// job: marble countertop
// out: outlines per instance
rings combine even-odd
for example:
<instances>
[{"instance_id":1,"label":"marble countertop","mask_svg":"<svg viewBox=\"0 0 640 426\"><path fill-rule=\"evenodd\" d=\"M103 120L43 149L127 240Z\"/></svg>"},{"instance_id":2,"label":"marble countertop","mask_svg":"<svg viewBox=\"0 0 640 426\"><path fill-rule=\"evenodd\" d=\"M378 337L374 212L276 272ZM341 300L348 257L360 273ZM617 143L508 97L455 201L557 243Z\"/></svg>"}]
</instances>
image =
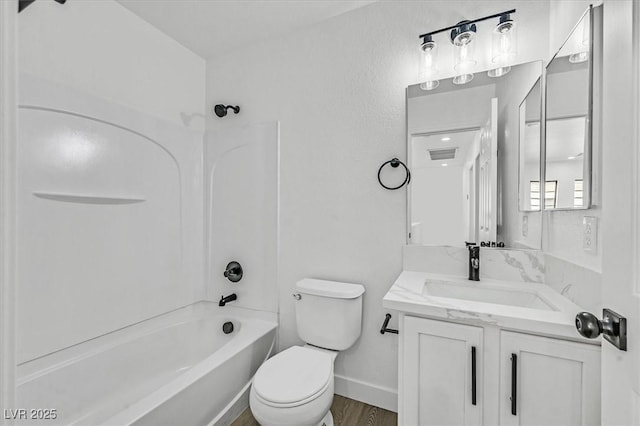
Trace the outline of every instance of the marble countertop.
<instances>
[{"instance_id":1,"label":"marble countertop","mask_svg":"<svg viewBox=\"0 0 640 426\"><path fill-rule=\"evenodd\" d=\"M588 340L579 335L575 328L574 320L577 313L584 310L547 285L541 283L501 281L483 278L480 282L467 281L466 277L458 276L434 274L426 272L403 271L398 277L383 299L383 306L406 314L447 320L469 322L499 327L505 329L574 340L598 345L600 339ZM553 310L545 310L454 298L433 296L424 291L424 286L426 281L457 285L475 286L503 291L533 293L547 304L552 306Z\"/></svg>"}]
</instances>

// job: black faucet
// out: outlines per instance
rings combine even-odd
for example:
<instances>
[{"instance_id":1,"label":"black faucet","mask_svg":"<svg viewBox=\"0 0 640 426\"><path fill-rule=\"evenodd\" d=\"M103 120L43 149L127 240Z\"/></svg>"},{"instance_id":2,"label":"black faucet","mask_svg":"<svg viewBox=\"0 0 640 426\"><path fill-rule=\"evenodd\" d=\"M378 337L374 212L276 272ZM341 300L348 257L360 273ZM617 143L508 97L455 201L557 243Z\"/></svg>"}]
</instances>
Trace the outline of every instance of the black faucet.
<instances>
[{"instance_id":1,"label":"black faucet","mask_svg":"<svg viewBox=\"0 0 640 426\"><path fill-rule=\"evenodd\" d=\"M480 281L479 275L480 269L480 246L468 246L469 252L469 274L468 279L474 281Z\"/></svg>"},{"instance_id":2,"label":"black faucet","mask_svg":"<svg viewBox=\"0 0 640 426\"><path fill-rule=\"evenodd\" d=\"M222 296L219 302L219 306L221 307L225 306L229 302L237 300L237 295L234 293L226 297Z\"/></svg>"}]
</instances>

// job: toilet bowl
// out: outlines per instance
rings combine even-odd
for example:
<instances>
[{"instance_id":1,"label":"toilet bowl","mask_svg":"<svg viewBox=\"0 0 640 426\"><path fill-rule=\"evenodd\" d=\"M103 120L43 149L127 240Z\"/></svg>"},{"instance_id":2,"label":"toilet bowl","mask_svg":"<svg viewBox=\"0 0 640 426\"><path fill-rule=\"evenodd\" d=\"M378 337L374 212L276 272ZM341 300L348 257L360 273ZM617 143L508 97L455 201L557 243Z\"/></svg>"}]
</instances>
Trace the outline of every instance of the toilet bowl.
<instances>
[{"instance_id":1,"label":"toilet bowl","mask_svg":"<svg viewBox=\"0 0 640 426\"><path fill-rule=\"evenodd\" d=\"M332 426L333 420L329 410L333 400L334 390L334 380L333 365L337 352L333 352L308 346L303 347L293 346L270 359L261 366L254 378L250 394L250 404L253 415L262 426L290 425L311 426L319 425Z\"/></svg>"},{"instance_id":2,"label":"toilet bowl","mask_svg":"<svg viewBox=\"0 0 640 426\"><path fill-rule=\"evenodd\" d=\"M250 393L250 408L255 419L263 426L333 426L333 419L330 409L334 394L334 362L339 352L352 346L361 334L362 296L364 289L363 285L312 279L304 279L296 283L296 322L299 335L308 345L290 347L263 363L254 377Z\"/></svg>"}]
</instances>

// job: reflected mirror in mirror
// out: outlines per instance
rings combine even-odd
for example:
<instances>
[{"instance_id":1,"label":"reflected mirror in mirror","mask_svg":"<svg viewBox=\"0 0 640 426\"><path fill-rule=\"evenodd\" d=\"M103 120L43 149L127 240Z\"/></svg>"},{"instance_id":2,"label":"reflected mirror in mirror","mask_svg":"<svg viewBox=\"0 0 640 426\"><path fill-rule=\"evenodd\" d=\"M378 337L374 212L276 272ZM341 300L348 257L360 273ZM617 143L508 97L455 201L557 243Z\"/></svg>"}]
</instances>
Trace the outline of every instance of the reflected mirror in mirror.
<instances>
[{"instance_id":1,"label":"reflected mirror in mirror","mask_svg":"<svg viewBox=\"0 0 640 426\"><path fill-rule=\"evenodd\" d=\"M489 78L485 72L478 73L470 83L456 86L451 80L441 79L439 87L430 91L423 91L418 84L407 88L408 162L413 177L408 190L408 244L464 246L465 242L496 247L525 248L541 248L541 214L535 211L519 211L520 133L520 114L523 101L531 111L532 116L540 117L540 91L531 90L542 75L542 63L538 61L512 66L510 73L498 78ZM529 135L530 149L540 151L539 128L538 124L538 140ZM538 162L530 166L534 169L540 170L539 155Z\"/></svg>"},{"instance_id":2,"label":"reflected mirror in mirror","mask_svg":"<svg viewBox=\"0 0 640 426\"><path fill-rule=\"evenodd\" d=\"M546 87L546 107L545 184L544 209L578 209L590 207L591 143L592 62L591 10L588 10L558 52L547 66Z\"/></svg>"}]
</instances>

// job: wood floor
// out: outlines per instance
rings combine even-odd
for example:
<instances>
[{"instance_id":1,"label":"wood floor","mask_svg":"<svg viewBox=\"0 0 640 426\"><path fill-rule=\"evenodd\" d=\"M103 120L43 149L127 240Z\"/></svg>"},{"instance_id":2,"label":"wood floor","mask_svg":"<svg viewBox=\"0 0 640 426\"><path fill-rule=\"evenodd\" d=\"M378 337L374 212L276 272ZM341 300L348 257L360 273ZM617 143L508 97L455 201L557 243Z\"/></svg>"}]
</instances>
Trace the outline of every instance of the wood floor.
<instances>
[{"instance_id":1,"label":"wood floor","mask_svg":"<svg viewBox=\"0 0 640 426\"><path fill-rule=\"evenodd\" d=\"M393 412L344 397L335 394L331 410L333 416L335 426L397 426L397 414ZM248 407L232 424L232 426L260 426L253 417Z\"/></svg>"}]
</instances>

